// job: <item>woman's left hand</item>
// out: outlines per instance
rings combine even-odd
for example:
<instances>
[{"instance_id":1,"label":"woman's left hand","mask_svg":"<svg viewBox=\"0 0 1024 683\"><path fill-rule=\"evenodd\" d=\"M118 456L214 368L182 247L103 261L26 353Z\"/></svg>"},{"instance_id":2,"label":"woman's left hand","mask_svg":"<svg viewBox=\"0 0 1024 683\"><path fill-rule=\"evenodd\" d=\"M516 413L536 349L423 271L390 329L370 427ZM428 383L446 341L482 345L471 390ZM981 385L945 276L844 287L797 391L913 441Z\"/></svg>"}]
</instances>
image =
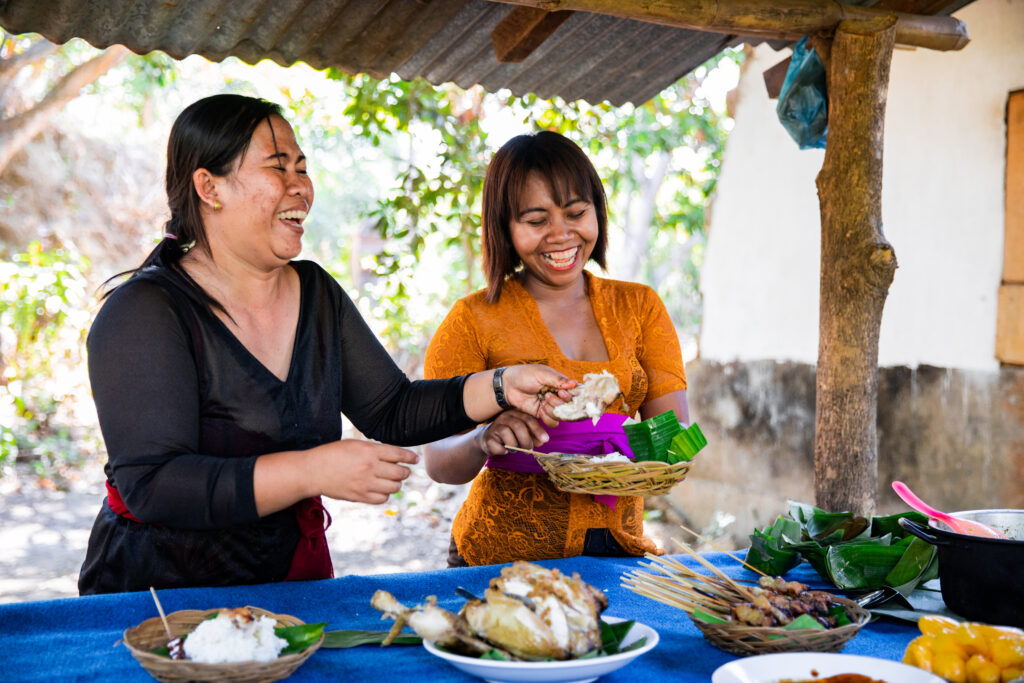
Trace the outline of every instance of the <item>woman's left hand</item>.
<instances>
[{"instance_id":1,"label":"woman's left hand","mask_svg":"<svg viewBox=\"0 0 1024 683\"><path fill-rule=\"evenodd\" d=\"M503 379L506 399L514 408L536 417L549 426L555 426L559 421L553 417L552 411L555 406L570 401L572 397L567 391L575 386L577 382L547 366L538 364L508 366L504 372Z\"/></svg>"}]
</instances>

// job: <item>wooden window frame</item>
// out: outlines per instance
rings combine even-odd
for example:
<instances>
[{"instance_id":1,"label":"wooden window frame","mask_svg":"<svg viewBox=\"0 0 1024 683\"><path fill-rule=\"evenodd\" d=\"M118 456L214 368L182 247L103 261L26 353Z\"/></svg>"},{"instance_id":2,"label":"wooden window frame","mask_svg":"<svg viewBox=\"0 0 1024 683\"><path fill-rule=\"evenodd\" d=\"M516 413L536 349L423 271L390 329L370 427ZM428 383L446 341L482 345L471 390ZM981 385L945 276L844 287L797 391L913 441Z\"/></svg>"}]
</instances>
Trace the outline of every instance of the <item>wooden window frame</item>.
<instances>
[{"instance_id":1,"label":"wooden window frame","mask_svg":"<svg viewBox=\"0 0 1024 683\"><path fill-rule=\"evenodd\" d=\"M996 344L996 358L1003 364L1024 365L1024 89L1009 93L1006 118L1007 128L1006 163L1004 257L1002 282L999 288L998 301Z\"/></svg>"}]
</instances>

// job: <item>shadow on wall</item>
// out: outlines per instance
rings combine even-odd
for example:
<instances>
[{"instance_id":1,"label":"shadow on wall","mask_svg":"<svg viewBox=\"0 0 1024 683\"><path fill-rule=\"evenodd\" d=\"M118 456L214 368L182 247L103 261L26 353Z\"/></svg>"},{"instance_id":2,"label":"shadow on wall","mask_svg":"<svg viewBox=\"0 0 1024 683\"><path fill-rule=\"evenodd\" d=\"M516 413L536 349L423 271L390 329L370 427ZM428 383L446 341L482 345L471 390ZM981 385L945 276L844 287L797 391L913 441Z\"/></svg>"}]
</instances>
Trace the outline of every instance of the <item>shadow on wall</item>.
<instances>
[{"instance_id":1,"label":"shadow on wall","mask_svg":"<svg viewBox=\"0 0 1024 683\"><path fill-rule=\"evenodd\" d=\"M904 480L929 503L941 509L1024 508L1024 378L1024 368L1006 367L992 373L921 366L884 368L879 370L878 427L879 451L879 514L890 514L908 509L891 491L891 480ZM687 479L669 494L670 502L699 529L711 522L718 511L737 517L727 532L737 547L746 547L752 528L767 525L786 510L786 498L813 503L815 369L813 365L770 361L719 363L696 360L687 365L691 417L700 424L710 443Z\"/></svg>"}]
</instances>

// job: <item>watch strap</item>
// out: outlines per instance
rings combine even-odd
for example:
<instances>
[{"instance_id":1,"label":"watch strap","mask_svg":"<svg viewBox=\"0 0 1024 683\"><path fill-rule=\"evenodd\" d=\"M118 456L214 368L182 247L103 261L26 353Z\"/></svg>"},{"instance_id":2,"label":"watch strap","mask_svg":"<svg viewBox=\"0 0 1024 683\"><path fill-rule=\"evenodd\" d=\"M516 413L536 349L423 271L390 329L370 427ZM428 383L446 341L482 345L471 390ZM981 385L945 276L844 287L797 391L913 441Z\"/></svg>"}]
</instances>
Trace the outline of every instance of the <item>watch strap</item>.
<instances>
[{"instance_id":1,"label":"watch strap","mask_svg":"<svg viewBox=\"0 0 1024 683\"><path fill-rule=\"evenodd\" d=\"M493 375L492 384L496 401L499 407L503 410L507 410L512 408L506 397L503 379L503 375L507 367L501 367L496 369Z\"/></svg>"}]
</instances>

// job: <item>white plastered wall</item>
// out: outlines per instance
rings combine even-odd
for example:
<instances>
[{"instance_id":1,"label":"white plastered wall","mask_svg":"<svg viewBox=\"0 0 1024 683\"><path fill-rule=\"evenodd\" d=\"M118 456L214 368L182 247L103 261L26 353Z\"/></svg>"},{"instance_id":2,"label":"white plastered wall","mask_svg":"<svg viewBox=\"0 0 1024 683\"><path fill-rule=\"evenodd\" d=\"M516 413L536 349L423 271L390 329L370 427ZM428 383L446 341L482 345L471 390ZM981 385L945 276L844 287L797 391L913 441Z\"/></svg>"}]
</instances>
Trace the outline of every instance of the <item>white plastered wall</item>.
<instances>
[{"instance_id":1,"label":"white plastered wall","mask_svg":"<svg viewBox=\"0 0 1024 683\"><path fill-rule=\"evenodd\" d=\"M1024 0L978 0L956 14L967 26L971 42L960 52L896 49L892 63L884 142L883 230L900 263L885 306L879 344L880 366L929 364L942 367L990 370L999 367L994 355L997 288L1001 279L1004 220L1005 110L1008 92L1024 88ZM817 360L820 253L820 216L815 180L825 153L820 150L800 151L778 122L761 73L790 54L759 46L741 79L735 125L728 144L712 210L708 243L701 277L704 309L700 345L701 358L719 361L773 359L813 363Z\"/></svg>"}]
</instances>

